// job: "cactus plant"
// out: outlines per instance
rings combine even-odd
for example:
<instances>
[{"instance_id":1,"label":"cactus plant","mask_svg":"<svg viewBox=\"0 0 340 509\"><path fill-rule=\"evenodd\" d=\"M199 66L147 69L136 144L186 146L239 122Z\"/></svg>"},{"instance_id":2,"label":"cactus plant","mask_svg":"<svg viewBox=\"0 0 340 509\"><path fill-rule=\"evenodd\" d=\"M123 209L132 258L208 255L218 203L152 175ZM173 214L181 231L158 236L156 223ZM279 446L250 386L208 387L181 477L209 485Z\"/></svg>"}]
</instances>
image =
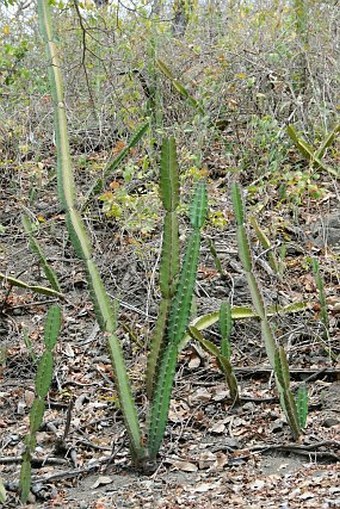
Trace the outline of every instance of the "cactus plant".
<instances>
[{"instance_id":1,"label":"cactus plant","mask_svg":"<svg viewBox=\"0 0 340 509\"><path fill-rule=\"evenodd\" d=\"M39 361L35 381L35 387L36 397L32 405L29 416L30 424L30 429L25 441L25 450L23 454L20 477L20 484L21 500L25 503L28 499L31 486L31 458L36 445L36 434L42 423L45 407L45 399L50 388L53 375L53 351L57 341L61 326L62 314L59 305L53 305L49 310L47 316L44 331L44 344L45 350Z\"/></svg>"},{"instance_id":2,"label":"cactus plant","mask_svg":"<svg viewBox=\"0 0 340 509\"><path fill-rule=\"evenodd\" d=\"M63 82L57 48L54 38L49 1L38 0L38 11L41 30L46 46L49 68L50 87L54 103L57 156L57 173L59 197L66 214L66 221L70 238L77 254L83 261L86 269L90 292L94 305L97 318L102 330L107 333L107 337L120 403L130 440L130 449L133 461L138 465L144 456L144 449L142 445L142 436L138 420L137 411L127 374L120 343L116 335L116 322L109 297L106 292L100 275L93 258L91 243L81 216L77 209L75 197L76 193L70 154L68 132L64 101Z\"/></svg>"},{"instance_id":3,"label":"cactus plant","mask_svg":"<svg viewBox=\"0 0 340 509\"><path fill-rule=\"evenodd\" d=\"M148 398L152 399L152 394L155 376L155 371L158 364L160 353L166 339L165 333L170 307L171 300L174 296L177 282L179 267L179 234L178 219L176 210L179 204L179 176L177 163L175 142L173 138L164 139L162 146L160 170L160 193L165 213L160 269L160 288L162 300L160 304L159 313L155 329L151 340L150 351L148 357L147 374L146 378Z\"/></svg>"},{"instance_id":4,"label":"cactus plant","mask_svg":"<svg viewBox=\"0 0 340 509\"><path fill-rule=\"evenodd\" d=\"M325 295L324 281L321 274L320 270L320 266L318 261L316 258L312 258L312 268L319 296L320 310L320 317L324 328L323 335L325 341L328 341L329 345L328 352L331 359L332 355L332 351L329 339L329 319L327 310L326 293Z\"/></svg>"},{"instance_id":5,"label":"cactus plant","mask_svg":"<svg viewBox=\"0 0 340 509\"><path fill-rule=\"evenodd\" d=\"M308 392L307 388L305 384L304 384L300 386L298 390L295 398L298 416L299 425L303 429L306 427L308 414Z\"/></svg>"},{"instance_id":6,"label":"cactus plant","mask_svg":"<svg viewBox=\"0 0 340 509\"><path fill-rule=\"evenodd\" d=\"M192 203L190 216L192 231L188 241L184 258L175 292L170 305L169 315L166 325L164 347L160 356L159 363L153 387L152 399L150 413L148 435L148 452L150 460L154 461L158 452L163 439L167 421L171 394L175 375L177 358L179 346L188 325L197 271L201 231L205 218L207 206L207 197L205 184L201 181L197 186ZM166 203L170 206L171 200L167 196Z\"/></svg>"},{"instance_id":7,"label":"cactus plant","mask_svg":"<svg viewBox=\"0 0 340 509\"><path fill-rule=\"evenodd\" d=\"M166 140L163 145L160 185L162 201L166 212L160 279L162 298L159 321L157 325L156 336L152 343L149 365L149 392L151 401L147 447L145 447L134 400L120 343L116 335L116 317L93 257L92 248L84 223L77 208L75 197L76 193L70 155L66 115L64 105L63 85L56 44L53 39L50 8L49 2L38 0L38 10L41 29L46 45L49 62L50 84L54 102L57 155L57 171L59 196L66 215L66 222L70 238L77 254L83 261L86 271L89 288L98 322L107 336L119 401L128 435L132 460L136 466L146 471L152 467L162 441L168 417L168 411L177 358L178 346L185 333L189 318L197 270L200 241L200 231L204 222L207 205L207 195L204 183L198 183L192 204L190 217L192 228L180 274L177 283L178 261L178 229L176 211L179 201L179 183L174 140ZM44 366L50 366L50 357L46 354L43 360ZM44 393L47 384L42 382L39 387L40 394Z\"/></svg>"},{"instance_id":8,"label":"cactus plant","mask_svg":"<svg viewBox=\"0 0 340 509\"><path fill-rule=\"evenodd\" d=\"M281 405L295 439L298 439L301 433L301 428L298 420L296 404L290 389L289 369L285 353L283 347L278 345L273 333L269 320L263 297L254 272L249 240L245 225L245 215L240 185L234 183L232 187L232 198L237 228L237 237L239 254L246 276L254 308L260 319L261 323L261 330L268 358L271 366L274 371L277 389L279 394Z\"/></svg>"},{"instance_id":9,"label":"cactus plant","mask_svg":"<svg viewBox=\"0 0 340 509\"><path fill-rule=\"evenodd\" d=\"M55 272L48 262L45 255L38 242L35 238L33 232L33 227L31 222L26 214L23 214L22 219L22 223L25 230L29 237L30 247L32 251L36 254L44 272L47 279L55 291L59 292L61 291L59 283L57 276Z\"/></svg>"}]
</instances>

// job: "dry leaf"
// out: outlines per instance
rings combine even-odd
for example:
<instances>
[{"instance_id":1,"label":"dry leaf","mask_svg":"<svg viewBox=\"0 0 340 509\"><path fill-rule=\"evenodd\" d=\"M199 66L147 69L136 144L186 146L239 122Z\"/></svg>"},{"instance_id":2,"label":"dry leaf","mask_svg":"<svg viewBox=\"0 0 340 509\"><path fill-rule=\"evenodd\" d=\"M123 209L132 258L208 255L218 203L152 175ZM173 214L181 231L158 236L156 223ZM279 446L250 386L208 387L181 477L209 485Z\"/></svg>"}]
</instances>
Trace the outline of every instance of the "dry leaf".
<instances>
[{"instance_id":1,"label":"dry leaf","mask_svg":"<svg viewBox=\"0 0 340 509\"><path fill-rule=\"evenodd\" d=\"M193 395L193 399L201 401L206 402L211 400L212 396L211 392L210 392L205 388L199 388Z\"/></svg>"},{"instance_id":2,"label":"dry leaf","mask_svg":"<svg viewBox=\"0 0 340 509\"><path fill-rule=\"evenodd\" d=\"M171 462L173 467L177 469L178 470L186 472L196 472L198 469L197 465L193 463L182 461L173 461L175 462Z\"/></svg>"},{"instance_id":3,"label":"dry leaf","mask_svg":"<svg viewBox=\"0 0 340 509\"><path fill-rule=\"evenodd\" d=\"M112 483L113 479L111 477L107 476L99 476L98 478L91 487L93 489L97 488L100 486Z\"/></svg>"},{"instance_id":4,"label":"dry leaf","mask_svg":"<svg viewBox=\"0 0 340 509\"><path fill-rule=\"evenodd\" d=\"M35 398L35 394L34 392L29 390L25 390L24 397L26 405L30 408L32 405Z\"/></svg>"},{"instance_id":5,"label":"dry leaf","mask_svg":"<svg viewBox=\"0 0 340 509\"><path fill-rule=\"evenodd\" d=\"M222 434L225 430L225 425L224 421L220 421L212 426L209 430L211 432L217 434Z\"/></svg>"},{"instance_id":6,"label":"dry leaf","mask_svg":"<svg viewBox=\"0 0 340 509\"><path fill-rule=\"evenodd\" d=\"M200 366L201 362L201 360L199 356L198 355L194 355L192 354L188 364L188 367L191 369L196 369Z\"/></svg>"},{"instance_id":7,"label":"dry leaf","mask_svg":"<svg viewBox=\"0 0 340 509\"><path fill-rule=\"evenodd\" d=\"M73 349L69 343L66 343L64 351L65 355L70 358L74 358L75 356L74 350Z\"/></svg>"}]
</instances>

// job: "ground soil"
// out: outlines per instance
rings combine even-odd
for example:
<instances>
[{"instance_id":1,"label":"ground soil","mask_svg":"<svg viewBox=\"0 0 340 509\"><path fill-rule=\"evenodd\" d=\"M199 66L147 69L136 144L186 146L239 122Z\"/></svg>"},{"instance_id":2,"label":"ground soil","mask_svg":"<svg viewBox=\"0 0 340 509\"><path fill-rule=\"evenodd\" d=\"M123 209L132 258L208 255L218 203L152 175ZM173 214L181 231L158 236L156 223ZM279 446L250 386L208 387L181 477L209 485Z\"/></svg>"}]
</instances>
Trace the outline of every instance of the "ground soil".
<instances>
[{"instance_id":1,"label":"ground soil","mask_svg":"<svg viewBox=\"0 0 340 509\"><path fill-rule=\"evenodd\" d=\"M37 238L49 262L57 272L63 290L63 330L56 349L54 378L34 459L31 507L114 508L220 508L228 506L243 508L340 508L340 443L339 318L339 250L336 239L330 239L324 219L339 210L334 187L330 184L328 197L321 203L301 204L298 217L292 218L289 210L274 208L262 216L262 226L270 229L276 216L286 220L284 230L280 232L288 246L283 279L276 277L268 267L263 249L254 240L254 256L257 272L267 304L285 305L299 301L309 302L309 307L300 313L276 316L272 321L276 334L286 347L292 371L292 386L294 390L305 380L309 391L309 414L307 427L300 441L294 442L279 405L256 319L236 322L232 338L233 358L242 398L237 408L230 399L228 388L216 362L197 345L190 344L181 352L167 430L156 472L147 477L132 468L104 337L97 326L82 265L75 255L68 239L63 213L55 196L54 181L47 180L33 202L27 201L29 182L27 174L3 174L0 210L0 261L1 271L35 285L48 285L27 240L19 216L25 209L41 224ZM121 300L118 333L122 341L142 420L148 411L143 384L148 338L153 327L159 300L156 266L160 242L159 230L144 238L124 231L102 215L99 203L85 217L95 248L96 258L108 291ZM42 351L43 321L51 298L3 283L0 289L1 379L0 452L1 475L8 490L7 508L18 507L17 485L24 437L28 429L28 412L34 396L35 359ZM196 293L197 315L218 309L219 304L232 293L234 305L249 304L250 298L237 254L230 202L226 199L225 178L210 181L210 191L217 205L231 217L229 229L221 231L209 224L204 234ZM325 342L320 316L317 290L310 267L306 266L306 253L319 257L325 282L330 335ZM214 240L225 273L223 279L218 273L208 247L207 237ZM206 337L218 343L218 329L213 327ZM182 228L184 237L188 226L184 220Z\"/></svg>"}]
</instances>

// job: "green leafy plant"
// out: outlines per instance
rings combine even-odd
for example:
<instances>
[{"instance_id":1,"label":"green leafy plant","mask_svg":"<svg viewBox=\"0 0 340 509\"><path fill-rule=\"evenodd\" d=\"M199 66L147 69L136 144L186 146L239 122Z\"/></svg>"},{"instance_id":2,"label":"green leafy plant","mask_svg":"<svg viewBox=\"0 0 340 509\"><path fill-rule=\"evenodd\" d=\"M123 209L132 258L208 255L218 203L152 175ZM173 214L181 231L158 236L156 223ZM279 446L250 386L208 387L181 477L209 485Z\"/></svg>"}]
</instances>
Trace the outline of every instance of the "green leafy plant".
<instances>
[{"instance_id":1,"label":"green leafy plant","mask_svg":"<svg viewBox=\"0 0 340 509\"><path fill-rule=\"evenodd\" d=\"M107 218L114 218L121 229L134 234L138 232L142 235L146 235L153 231L156 227L159 216L159 200L154 186L147 191L144 195L137 192L129 192L126 185L121 185L111 191L107 191L98 198L103 204L103 211Z\"/></svg>"},{"instance_id":2,"label":"green leafy plant","mask_svg":"<svg viewBox=\"0 0 340 509\"><path fill-rule=\"evenodd\" d=\"M325 171L334 176L338 178L340 177L340 173L339 170L334 169L328 166L321 160L325 153L327 149L333 142L336 136L340 131L340 124L337 124L331 133L329 133L325 139L321 144L320 148L316 150L308 143L304 139L298 135L293 125L289 125L287 128L287 132L289 136L303 157L309 161L313 165L320 168Z\"/></svg>"},{"instance_id":3,"label":"green leafy plant","mask_svg":"<svg viewBox=\"0 0 340 509\"><path fill-rule=\"evenodd\" d=\"M36 434L42 424L45 407L45 399L51 386L53 375L53 353L61 327L62 315L59 305L54 305L48 311L44 331L44 344L45 350L38 363L35 384L36 397L32 405L29 418L30 424L30 430L25 439L25 450L23 454L20 477L20 486L21 499L23 503L27 502L31 486L31 465L32 455L36 446Z\"/></svg>"},{"instance_id":4,"label":"green leafy plant","mask_svg":"<svg viewBox=\"0 0 340 509\"><path fill-rule=\"evenodd\" d=\"M275 373L276 384L280 399L281 405L284 411L294 437L298 439L301 433L301 429L298 420L296 405L295 401L290 389L289 369L284 349L282 346L278 346L269 321L267 312L262 294L254 273L250 244L245 224L245 215L240 185L234 183L232 186L232 198L237 228L236 232L238 245L239 254L246 276L254 308L261 320L261 330L268 358L271 366Z\"/></svg>"}]
</instances>

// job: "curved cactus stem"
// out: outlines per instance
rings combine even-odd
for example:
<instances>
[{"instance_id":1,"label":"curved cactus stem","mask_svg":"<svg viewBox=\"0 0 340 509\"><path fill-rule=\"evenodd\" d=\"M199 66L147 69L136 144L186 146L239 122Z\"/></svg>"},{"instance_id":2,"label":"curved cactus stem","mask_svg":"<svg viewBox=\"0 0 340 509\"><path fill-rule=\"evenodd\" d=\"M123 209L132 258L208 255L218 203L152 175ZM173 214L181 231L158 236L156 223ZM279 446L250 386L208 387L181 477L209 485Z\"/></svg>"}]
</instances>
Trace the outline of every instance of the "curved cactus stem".
<instances>
[{"instance_id":1,"label":"curved cactus stem","mask_svg":"<svg viewBox=\"0 0 340 509\"><path fill-rule=\"evenodd\" d=\"M276 384L280 399L281 405L285 413L293 434L296 439L300 436L301 430L299 425L295 401L289 387L289 369L283 347L278 347L277 342L268 319L268 316L263 297L254 273L253 264L250 248L250 244L245 226L245 217L241 189L235 182L232 187L232 198L237 226L237 238L240 258L245 272L252 299L253 305L261 321L261 330L268 358L275 375Z\"/></svg>"},{"instance_id":2,"label":"curved cactus stem","mask_svg":"<svg viewBox=\"0 0 340 509\"><path fill-rule=\"evenodd\" d=\"M115 333L116 327L116 321L111 306L110 300L106 292L98 270L92 257L92 247L83 221L77 209L75 198L76 193L73 172L70 155L67 122L64 104L63 82L57 48L54 39L51 20L50 3L44 0L38 0L38 11L41 30L46 46L49 63L49 73L51 90L54 103L56 138L58 169L57 167L58 187L61 202L66 212L66 218L70 238L78 256L82 258L86 267L91 296L93 300L98 321L103 331L107 332L108 344L111 356L118 395L126 427L128 431L132 458L137 464L144 459L144 449L142 445L142 436L138 420L137 409L133 397L124 361L121 345Z\"/></svg>"},{"instance_id":3,"label":"curved cactus stem","mask_svg":"<svg viewBox=\"0 0 340 509\"><path fill-rule=\"evenodd\" d=\"M27 214L22 214L22 223L26 232L29 237L29 242L32 252L36 254L47 279L51 285L54 290L60 293L61 291L60 285L57 276L55 272L48 262L40 245L35 238L33 232L33 228L31 223Z\"/></svg>"},{"instance_id":4,"label":"curved cactus stem","mask_svg":"<svg viewBox=\"0 0 340 509\"><path fill-rule=\"evenodd\" d=\"M64 300L65 298L63 294L51 288L44 287L35 285L30 285L19 279L12 277L0 272L0 281L5 281L8 285L22 288L33 291L33 292L45 295L56 297L60 299Z\"/></svg>"},{"instance_id":5,"label":"curved cactus stem","mask_svg":"<svg viewBox=\"0 0 340 509\"><path fill-rule=\"evenodd\" d=\"M192 337L194 339L198 341L204 349L204 350L215 357L218 363L221 370L224 374L230 391L230 396L233 401L233 404L239 404L240 399L237 381L232 365L229 358L221 352L215 344L210 341L205 339L202 333L196 327L189 326L189 333Z\"/></svg>"}]
</instances>

